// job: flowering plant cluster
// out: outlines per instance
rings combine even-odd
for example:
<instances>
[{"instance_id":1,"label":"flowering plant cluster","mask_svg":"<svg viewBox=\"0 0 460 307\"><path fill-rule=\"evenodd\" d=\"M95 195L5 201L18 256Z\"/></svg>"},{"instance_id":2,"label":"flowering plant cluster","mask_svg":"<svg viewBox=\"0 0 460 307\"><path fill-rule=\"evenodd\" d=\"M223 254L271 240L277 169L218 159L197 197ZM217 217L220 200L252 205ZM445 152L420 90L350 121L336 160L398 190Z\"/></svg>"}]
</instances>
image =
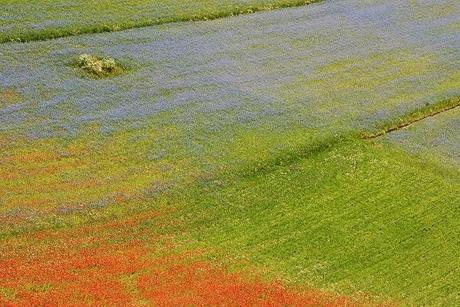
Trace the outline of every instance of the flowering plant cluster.
<instances>
[{"instance_id":1,"label":"flowering plant cluster","mask_svg":"<svg viewBox=\"0 0 460 307\"><path fill-rule=\"evenodd\" d=\"M105 77L113 75L120 73L123 69L113 58L109 57L102 57L94 56L86 54L83 54L78 57L77 63L79 67L85 70L85 71L98 77Z\"/></svg>"}]
</instances>

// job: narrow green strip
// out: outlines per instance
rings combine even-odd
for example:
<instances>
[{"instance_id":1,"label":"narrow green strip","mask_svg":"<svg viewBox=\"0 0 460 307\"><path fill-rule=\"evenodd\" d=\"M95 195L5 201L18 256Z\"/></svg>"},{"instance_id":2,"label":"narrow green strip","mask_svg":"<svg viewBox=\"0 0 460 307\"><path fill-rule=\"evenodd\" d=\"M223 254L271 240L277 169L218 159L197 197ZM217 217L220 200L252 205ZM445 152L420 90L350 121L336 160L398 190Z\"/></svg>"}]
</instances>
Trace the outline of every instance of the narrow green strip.
<instances>
[{"instance_id":1,"label":"narrow green strip","mask_svg":"<svg viewBox=\"0 0 460 307\"><path fill-rule=\"evenodd\" d=\"M319 2L323 0L293 0L280 3L253 5L243 6L238 6L221 10L216 12L207 12L200 14L179 15L154 19L137 21L130 21L122 23L110 23L82 26L74 28L69 27L65 28L52 28L40 30L25 30L21 33L0 33L0 43L42 41L78 35L121 31L129 29L140 28L178 22L201 21L213 20L227 17L250 14L257 12L294 7L298 7Z\"/></svg>"},{"instance_id":2,"label":"narrow green strip","mask_svg":"<svg viewBox=\"0 0 460 307\"><path fill-rule=\"evenodd\" d=\"M449 99L441 101L437 103L430 105L425 106L414 111L410 113L404 115L400 118L383 123L376 131L366 132L361 132L361 137L364 139L371 139L379 137L391 132L399 130L429 117L432 117L444 112L460 107L460 96L456 96Z\"/></svg>"}]
</instances>

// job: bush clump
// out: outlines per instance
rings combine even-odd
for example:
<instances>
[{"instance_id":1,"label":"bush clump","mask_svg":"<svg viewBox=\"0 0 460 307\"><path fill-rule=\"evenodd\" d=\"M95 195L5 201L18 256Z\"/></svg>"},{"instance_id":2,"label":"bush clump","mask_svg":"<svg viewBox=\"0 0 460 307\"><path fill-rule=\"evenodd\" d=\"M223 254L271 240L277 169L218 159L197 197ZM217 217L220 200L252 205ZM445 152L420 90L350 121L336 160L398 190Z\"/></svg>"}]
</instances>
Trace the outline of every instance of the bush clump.
<instances>
[{"instance_id":1,"label":"bush clump","mask_svg":"<svg viewBox=\"0 0 460 307\"><path fill-rule=\"evenodd\" d=\"M123 71L123 67L119 64L112 58L108 57L102 57L94 56L86 54L83 54L78 57L77 64L80 68L84 70L88 73L93 75L97 77L107 77L117 75Z\"/></svg>"}]
</instances>

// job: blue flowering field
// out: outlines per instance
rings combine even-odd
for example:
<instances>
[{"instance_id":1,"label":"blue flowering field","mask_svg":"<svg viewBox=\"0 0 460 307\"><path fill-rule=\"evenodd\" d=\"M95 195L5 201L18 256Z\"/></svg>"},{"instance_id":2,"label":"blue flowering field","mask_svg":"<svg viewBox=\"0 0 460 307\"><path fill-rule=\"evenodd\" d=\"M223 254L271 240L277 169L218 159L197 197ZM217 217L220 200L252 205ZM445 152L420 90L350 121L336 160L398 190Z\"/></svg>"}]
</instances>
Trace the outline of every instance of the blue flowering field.
<instances>
[{"instance_id":1,"label":"blue flowering field","mask_svg":"<svg viewBox=\"0 0 460 307\"><path fill-rule=\"evenodd\" d=\"M276 305L325 305L353 306L384 305L457 306L460 302L460 2L454 0L424 1L372 0L279 1L260 0L198 1L99 1L20 1L0 0L0 297L0 306L67 305Z\"/></svg>"}]
</instances>

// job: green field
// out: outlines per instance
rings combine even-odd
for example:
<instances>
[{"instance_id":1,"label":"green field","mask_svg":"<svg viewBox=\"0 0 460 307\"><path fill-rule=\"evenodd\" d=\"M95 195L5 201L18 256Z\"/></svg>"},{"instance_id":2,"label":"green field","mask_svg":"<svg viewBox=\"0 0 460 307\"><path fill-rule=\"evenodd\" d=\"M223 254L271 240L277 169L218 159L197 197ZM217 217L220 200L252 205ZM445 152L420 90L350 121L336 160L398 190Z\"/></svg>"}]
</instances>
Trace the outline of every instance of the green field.
<instances>
[{"instance_id":1,"label":"green field","mask_svg":"<svg viewBox=\"0 0 460 307\"><path fill-rule=\"evenodd\" d=\"M133 1L119 0L105 0L101 1L83 0L61 0L57 1L41 0L31 2L27 0L0 0L0 6L2 10L0 14L0 43L11 41L27 41L42 40L88 33L108 32L175 22L197 20L206 20L281 8L299 6L319 1L317 0L196 0L192 1L158 0L154 1L148 0L137 0Z\"/></svg>"},{"instance_id":2,"label":"green field","mask_svg":"<svg viewBox=\"0 0 460 307\"><path fill-rule=\"evenodd\" d=\"M323 1L304 6L298 1L199 1L183 3L171 1L82 1L0 1L0 147L0 305L167 305L360 305L457 306L460 302L460 31L460 4L453 0L411 2L368 0ZM81 58L119 64L115 74L97 73L97 64L78 64Z\"/></svg>"},{"instance_id":3,"label":"green field","mask_svg":"<svg viewBox=\"0 0 460 307\"><path fill-rule=\"evenodd\" d=\"M206 246L220 246L223 250L237 251L238 255L287 275L289 281L309 283L341 292L352 293L362 291L419 305L435 304L448 305L458 300L458 278L459 240L455 233L459 226L458 210L460 181L459 173L407 155L382 144L345 141L319 152L306 153L306 158L290 162L267 171L253 173L234 179L237 183L205 193L198 189L193 206L187 205L182 214L187 222L184 227L190 230L197 241Z\"/></svg>"}]
</instances>

